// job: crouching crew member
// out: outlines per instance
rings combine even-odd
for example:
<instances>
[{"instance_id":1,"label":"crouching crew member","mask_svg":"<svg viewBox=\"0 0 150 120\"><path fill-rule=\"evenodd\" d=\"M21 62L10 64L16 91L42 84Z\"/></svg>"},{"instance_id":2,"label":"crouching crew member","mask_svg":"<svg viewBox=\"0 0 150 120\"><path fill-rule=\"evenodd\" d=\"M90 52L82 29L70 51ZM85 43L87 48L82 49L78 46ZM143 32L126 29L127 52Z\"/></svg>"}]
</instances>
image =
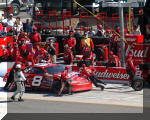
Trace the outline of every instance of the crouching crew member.
<instances>
[{"instance_id":1,"label":"crouching crew member","mask_svg":"<svg viewBox=\"0 0 150 120\"><path fill-rule=\"evenodd\" d=\"M20 93L18 100L19 101L23 101L22 97L24 92L25 92L24 82L26 79L22 71L21 70L21 65L19 64L17 64L15 69L14 76L14 80L17 86L17 90L16 91L11 98L13 100L15 100L15 96L19 93Z\"/></svg>"},{"instance_id":2,"label":"crouching crew member","mask_svg":"<svg viewBox=\"0 0 150 120\"><path fill-rule=\"evenodd\" d=\"M130 54L129 52L126 62L126 68L127 72L130 76L130 80L134 80L133 79L134 75L136 74L137 70L133 63L132 56L131 52ZM132 81L130 81L130 82L131 82Z\"/></svg>"},{"instance_id":3,"label":"crouching crew member","mask_svg":"<svg viewBox=\"0 0 150 120\"><path fill-rule=\"evenodd\" d=\"M70 84L71 82L72 81L68 79L68 73L69 67L64 68L66 69L61 73L61 87L60 91L59 91L57 96L61 96L61 95L65 88L66 86L68 88L68 92L70 96L72 93L72 89Z\"/></svg>"},{"instance_id":4,"label":"crouching crew member","mask_svg":"<svg viewBox=\"0 0 150 120\"><path fill-rule=\"evenodd\" d=\"M82 66L83 68L82 73L81 71L80 76L86 75L96 87L100 87L102 91L104 90L104 86L101 84L107 85L105 83L100 80L98 80L94 74L94 68L85 67L87 66L84 64ZM100 84L99 85L99 83L100 83Z\"/></svg>"}]
</instances>

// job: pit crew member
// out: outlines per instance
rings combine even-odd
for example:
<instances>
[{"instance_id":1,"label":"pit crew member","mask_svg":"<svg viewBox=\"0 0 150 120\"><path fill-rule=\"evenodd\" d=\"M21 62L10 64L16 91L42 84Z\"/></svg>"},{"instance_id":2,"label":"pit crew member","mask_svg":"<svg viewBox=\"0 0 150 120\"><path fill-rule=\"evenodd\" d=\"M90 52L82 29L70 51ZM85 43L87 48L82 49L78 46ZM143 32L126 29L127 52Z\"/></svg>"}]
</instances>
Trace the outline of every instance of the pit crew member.
<instances>
[{"instance_id":1,"label":"pit crew member","mask_svg":"<svg viewBox=\"0 0 150 120\"><path fill-rule=\"evenodd\" d=\"M33 34L32 32L29 36L30 41L31 39L31 43L32 43L34 48L35 48L37 44L40 44L38 43L42 41L41 36L37 31L37 27L34 27L33 30Z\"/></svg>"},{"instance_id":2,"label":"pit crew member","mask_svg":"<svg viewBox=\"0 0 150 120\"><path fill-rule=\"evenodd\" d=\"M88 33L86 32L85 32L83 37L85 37L81 39L79 50L80 48L81 52L83 48L85 44L85 43L89 46L92 51L94 51L94 44L92 39L88 37Z\"/></svg>"},{"instance_id":3,"label":"pit crew member","mask_svg":"<svg viewBox=\"0 0 150 120\"><path fill-rule=\"evenodd\" d=\"M128 74L130 75L130 80L132 80L137 71L137 70L133 63L132 54L130 53L128 54L128 56L127 56L127 60L126 60L126 69ZM130 82L131 82L131 81Z\"/></svg>"},{"instance_id":4,"label":"pit crew member","mask_svg":"<svg viewBox=\"0 0 150 120\"><path fill-rule=\"evenodd\" d=\"M65 40L63 44L64 44L64 47L67 43L68 45L73 51L74 57L76 53L75 52L76 40L77 39L73 37L74 33L73 30L70 30L69 33L69 35Z\"/></svg>"},{"instance_id":5,"label":"pit crew member","mask_svg":"<svg viewBox=\"0 0 150 120\"><path fill-rule=\"evenodd\" d=\"M20 55L20 51L18 47L18 44L15 42L14 41L13 47L12 58L14 61L18 61L19 57L22 57Z\"/></svg>"},{"instance_id":6,"label":"pit crew member","mask_svg":"<svg viewBox=\"0 0 150 120\"><path fill-rule=\"evenodd\" d=\"M70 84L71 80L69 80L68 75L69 67L67 66L66 65L65 69L61 74L61 87L60 91L59 91L57 96L61 96L63 91L64 91L65 87L68 87L68 94L71 95L72 95L72 89Z\"/></svg>"},{"instance_id":7,"label":"pit crew member","mask_svg":"<svg viewBox=\"0 0 150 120\"><path fill-rule=\"evenodd\" d=\"M72 50L71 49L68 45L67 43L64 47L64 54L63 58L65 63L69 64L73 64L73 59L74 59Z\"/></svg>"},{"instance_id":8,"label":"pit crew member","mask_svg":"<svg viewBox=\"0 0 150 120\"><path fill-rule=\"evenodd\" d=\"M23 101L22 97L24 92L25 92L24 82L26 79L22 71L21 70L21 65L19 64L17 64L16 67L14 74L14 80L17 86L17 89L11 98L13 100L15 100L15 96L19 93L20 93L18 100L19 101Z\"/></svg>"},{"instance_id":9,"label":"pit crew member","mask_svg":"<svg viewBox=\"0 0 150 120\"><path fill-rule=\"evenodd\" d=\"M107 85L105 83L100 80L98 80L94 74L94 68L85 67L87 66L84 64L82 65L83 69L80 74L80 76L82 76L86 75L91 81L95 86L101 88L102 92L104 90L104 86L101 84ZM99 85L99 83L100 83L100 84Z\"/></svg>"},{"instance_id":10,"label":"pit crew member","mask_svg":"<svg viewBox=\"0 0 150 120\"><path fill-rule=\"evenodd\" d=\"M46 54L48 53L44 48L40 48L39 44L38 46L37 44L35 54L34 59L35 57L35 63L39 63L43 61L41 60L45 60L43 59L46 58Z\"/></svg>"},{"instance_id":11,"label":"pit crew member","mask_svg":"<svg viewBox=\"0 0 150 120\"><path fill-rule=\"evenodd\" d=\"M114 54L111 50L109 53L110 57L108 61L107 68L108 66L111 67L121 67L121 63L119 57L115 55Z\"/></svg>"}]
</instances>

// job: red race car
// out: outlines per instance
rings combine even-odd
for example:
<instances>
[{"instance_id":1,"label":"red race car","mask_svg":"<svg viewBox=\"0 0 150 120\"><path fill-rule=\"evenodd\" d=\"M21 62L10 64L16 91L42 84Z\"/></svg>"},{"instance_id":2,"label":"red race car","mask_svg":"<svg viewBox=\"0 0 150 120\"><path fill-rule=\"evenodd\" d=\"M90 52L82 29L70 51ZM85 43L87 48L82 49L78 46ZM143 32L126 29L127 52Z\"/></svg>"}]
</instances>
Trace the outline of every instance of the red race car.
<instances>
[{"instance_id":1,"label":"red race car","mask_svg":"<svg viewBox=\"0 0 150 120\"><path fill-rule=\"evenodd\" d=\"M64 65L52 64L46 64L42 63L40 64L36 64L32 66L26 67L23 72L24 72L25 78L26 76L27 81L25 81L25 86L26 88L39 89L45 89L57 91L60 89L61 85L61 71L62 73L65 69L65 67ZM78 72L74 72L70 71L68 76L71 81L70 85L72 86L72 92L79 91L91 90L92 88L92 83L87 80L86 78L80 77L77 75L79 74ZM6 81L9 74L10 73L7 73L4 78L4 81ZM12 89L12 87L9 88ZM12 86L11 84L10 86Z\"/></svg>"}]
</instances>

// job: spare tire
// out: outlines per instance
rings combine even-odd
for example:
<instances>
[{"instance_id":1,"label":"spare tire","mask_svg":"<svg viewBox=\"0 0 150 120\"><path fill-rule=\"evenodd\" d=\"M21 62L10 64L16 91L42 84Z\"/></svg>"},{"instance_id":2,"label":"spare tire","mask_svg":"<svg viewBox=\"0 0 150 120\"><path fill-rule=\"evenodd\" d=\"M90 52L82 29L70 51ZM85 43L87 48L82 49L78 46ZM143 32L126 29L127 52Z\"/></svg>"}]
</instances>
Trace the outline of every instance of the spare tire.
<instances>
[{"instance_id":1,"label":"spare tire","mask_svg":"<svg viewBox=\"0 0 150 120\"><path fill-rule=\"evenodd\" d=\"M132 81L131 83L131 87L136 91L141 91L143 88L144 83L143 85L143 79L137 76L135 76Z\"/></svg>"},{"instance_id":2,"label":"spare tire","mask_svg":"<svg viewBox=\"0 0 150 120\"><path fill-rule=\"evenodd\" d=\"M99 61L104 61L105 59L105 53L103 49L102 48L98 48L96 54L96 59Z\"/></svg>"}]
</instances>

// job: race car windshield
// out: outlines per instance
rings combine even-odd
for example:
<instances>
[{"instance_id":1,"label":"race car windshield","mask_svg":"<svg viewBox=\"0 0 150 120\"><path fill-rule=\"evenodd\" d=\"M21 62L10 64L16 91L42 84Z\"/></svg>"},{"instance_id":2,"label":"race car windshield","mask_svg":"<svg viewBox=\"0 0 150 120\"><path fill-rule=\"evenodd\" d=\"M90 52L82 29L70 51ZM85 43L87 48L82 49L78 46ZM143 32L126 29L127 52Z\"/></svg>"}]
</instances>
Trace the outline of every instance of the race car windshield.
<instances>
[{"instance_id":1,"label":"race car windshield","mask_svg":"<svg viewBox=\"0 0 150 120\"><path fill-rule=\"evenodd\" d=\"M60 73L65 70L65 66L62 66L58 65L56 66L46 67L45 70L50 74L55 74Z\"/></svg>"}]
</instances>

